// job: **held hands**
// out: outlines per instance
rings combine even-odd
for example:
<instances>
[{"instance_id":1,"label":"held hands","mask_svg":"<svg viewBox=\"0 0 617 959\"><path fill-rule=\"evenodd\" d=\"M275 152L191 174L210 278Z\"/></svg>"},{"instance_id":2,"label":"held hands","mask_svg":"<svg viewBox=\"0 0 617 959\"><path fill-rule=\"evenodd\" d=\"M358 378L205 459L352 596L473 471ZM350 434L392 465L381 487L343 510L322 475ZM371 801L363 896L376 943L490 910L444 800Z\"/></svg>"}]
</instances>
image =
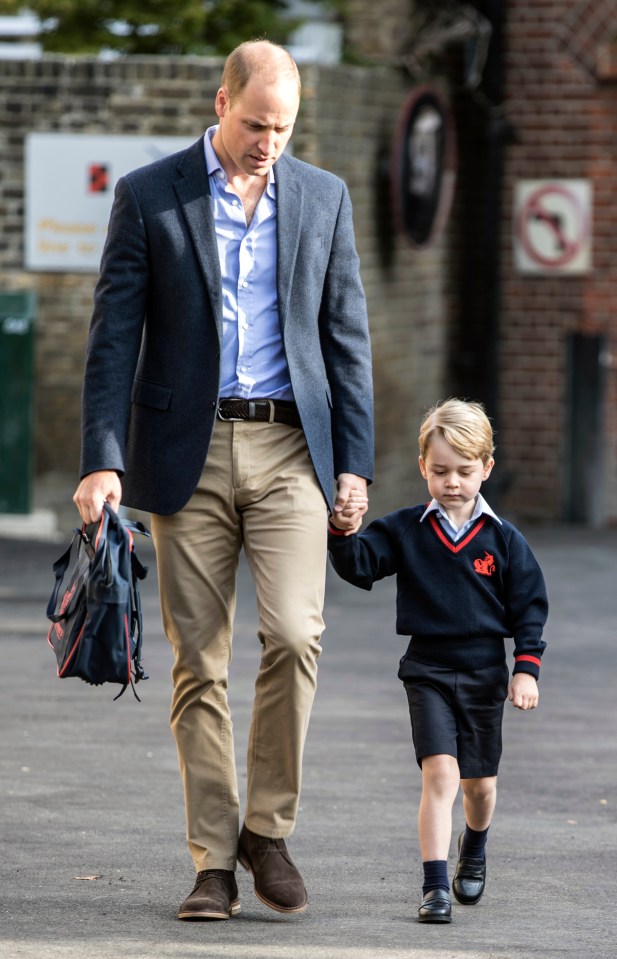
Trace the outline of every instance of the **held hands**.
<instances>
[{"instance_id":1,"label":"held hands","mask_svg":"<svg viewBox=\"0 0 617 959\"><path fill-rule=\"evenodd\" d=\"M508 691L508 698L514 707L523 710L527 710L535 708L538 704L539 698L537 683L534 677L527 673L517 673L512 678L509 684Z\"/></svg>"},{"instance_id":2,"label":"held hands","mask_svg":"<svg viewBox=\"0 0 617 959\"><path fill-rule=\"evenodd\" d=\"M99 521L101 516L104 503L108 502L114 511L118 510L122 494L121 483L117 472L104 470L91 473L83 478L72 498L85 525Z\"/></svg>"},{"instance_id":3,"label":"held hands","mask_svg":"<svg viewBox=\"0 0 617 959\"><path fill-rule=\"evenodd\" d=\"M367 484L365 479L354 474L341 473L337 481L337 496L330 522L333 526L345 532L347 536L357 532L360 528L362 523L362 516L366 513L368 506Z\"/></svg>"}]
</instances>

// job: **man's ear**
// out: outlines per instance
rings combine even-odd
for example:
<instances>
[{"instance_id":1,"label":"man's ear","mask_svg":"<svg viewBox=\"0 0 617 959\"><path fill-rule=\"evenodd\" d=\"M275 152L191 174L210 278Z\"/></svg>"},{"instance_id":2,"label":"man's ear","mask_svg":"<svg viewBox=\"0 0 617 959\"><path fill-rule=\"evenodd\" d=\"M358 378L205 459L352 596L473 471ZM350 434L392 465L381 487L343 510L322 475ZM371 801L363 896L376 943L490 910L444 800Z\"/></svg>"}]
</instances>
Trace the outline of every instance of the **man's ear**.
<instances>
[{"instance_id":1,"label":"man's ear","mask_svg":"<svg viewBox=\"0 0 617 959\"><path fill-rule=\"evenodd\" d=\"M229 105L229 98L227 90L225 87L220 87L216 94L215 103L215 112L219 118L225 115L225 113Z\"/></svg>"}]
</instances>

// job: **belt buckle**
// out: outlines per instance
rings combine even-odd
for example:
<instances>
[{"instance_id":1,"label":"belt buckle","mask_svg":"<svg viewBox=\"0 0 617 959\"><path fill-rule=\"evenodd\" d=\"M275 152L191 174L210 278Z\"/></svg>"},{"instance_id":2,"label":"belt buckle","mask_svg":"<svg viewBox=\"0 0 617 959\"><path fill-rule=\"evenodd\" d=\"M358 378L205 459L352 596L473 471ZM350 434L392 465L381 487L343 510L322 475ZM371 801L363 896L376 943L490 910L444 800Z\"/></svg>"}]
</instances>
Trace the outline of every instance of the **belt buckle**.
<instances>
[{"instance_id":1,"label":"belt buckle","mask_svg":"<svg viewBox=\"0 0 617 959\"><path fill-rule=\"evenodd\" d=\"M217 416L221 421L226 422L243 422L243 417L224 416L220 408L220 402L217 406Z\"/></svg>"},{"instance_id":2,"label":"belt buckle","mask_svg":"<svg viewBox=\"0 0 617 959\"><path fill-rule=\"evenodd\" d=\"M275 409L275 405L273 399L263 399L261 400L248 400L248 406L249 412L248 419L255 421L256 419L256 411L258 406L267 405L269 411L267 423L274 423Z\"/></svg>"}]
</instances>

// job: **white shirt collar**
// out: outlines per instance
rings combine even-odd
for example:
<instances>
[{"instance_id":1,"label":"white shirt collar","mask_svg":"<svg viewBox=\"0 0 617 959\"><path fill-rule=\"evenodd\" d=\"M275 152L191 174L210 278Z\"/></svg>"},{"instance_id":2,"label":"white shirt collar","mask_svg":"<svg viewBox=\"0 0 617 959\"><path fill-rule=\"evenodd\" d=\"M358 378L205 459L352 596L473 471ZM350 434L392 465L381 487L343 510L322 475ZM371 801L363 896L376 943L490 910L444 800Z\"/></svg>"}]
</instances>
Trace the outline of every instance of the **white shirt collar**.
<instances>
[{"instance_id":1,"label":"white shirt collar","mask_svg":"<svg viewBox=\"0 0 617 959\"><path fill-rule=\"evenodd\" d=\"M463 526L465 526L473 522L483 514L489 515L502 526L502 522L484 498L481 493L478 493L476 499L474 510L471 517ZM433 498L422 515L420 523L432 512L436 512L443 518L451 522L448 517L445 508L434 498Z\"/></svg>"}]
</instances>

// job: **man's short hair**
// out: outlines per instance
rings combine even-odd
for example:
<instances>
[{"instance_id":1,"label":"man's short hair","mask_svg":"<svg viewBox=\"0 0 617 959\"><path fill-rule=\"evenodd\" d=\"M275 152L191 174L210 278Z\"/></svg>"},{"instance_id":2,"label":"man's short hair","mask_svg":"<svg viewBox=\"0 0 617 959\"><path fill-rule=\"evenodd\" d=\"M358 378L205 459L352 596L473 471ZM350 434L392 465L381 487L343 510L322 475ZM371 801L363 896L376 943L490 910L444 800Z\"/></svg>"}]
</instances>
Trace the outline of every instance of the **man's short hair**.
<instances>
[{"instance_id":1,"label":"man's short hair","mask_svg":"<svg viewBox=\"0 0 617 959\"><path fill-rule=\"evenodd\" d=\"M229 54L225 63L220 85L226 87L230 102L240 95L251 77L255 76L265 85L270 84L282 78L288 78L297 83L299 96L301 91L301 82L298 68L292 57L283 47L268 40L252 40L241 43Z\"/></svg>"}]
</instances>

